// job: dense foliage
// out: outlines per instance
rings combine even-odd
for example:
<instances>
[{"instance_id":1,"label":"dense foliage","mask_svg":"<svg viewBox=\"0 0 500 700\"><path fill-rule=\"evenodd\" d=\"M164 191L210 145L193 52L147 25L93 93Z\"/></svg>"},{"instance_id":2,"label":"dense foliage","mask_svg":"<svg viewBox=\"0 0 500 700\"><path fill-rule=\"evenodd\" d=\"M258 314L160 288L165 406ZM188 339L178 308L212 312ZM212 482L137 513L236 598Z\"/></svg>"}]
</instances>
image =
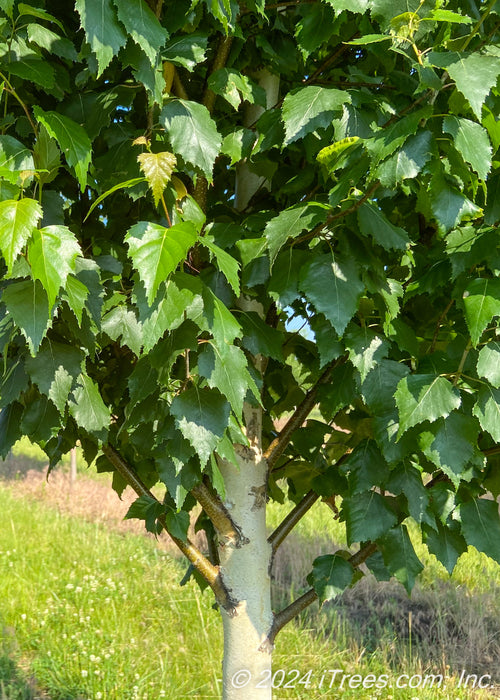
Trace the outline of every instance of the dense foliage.
<instances>
[{"instance_id":1,"label":"dense foliage","mask_svg":"<svg viewBox=\"0 0 500 700\"><path fill-rule=\"evenodd\" d=\"M72 2L0 0L0 71L2 110L0 125L0 249L2 256L0 343L3 377L0 389L0 444L3 457L22 434L42 446L53 464L79 440L87 458L112 473L118 493L135 477L141 496L130 512L154 530L165 526L182 547L195 501L218 506L225 495L219 459L236 461L235 448L247 444L242 416L244 402L264 407L263 445L270 463L268 497L279 500L325 499L346 524L348 544L362 543L359 561L341 551L315 561L310 581L319 599L331 598L357 578L356 564L363 560L380 579L394 575L410 590L421 567L403 522L410 516L420 525L428 548L451 570L469 543L500 561L500 521L494 497L500 493L500 365L499 144L500 6L497 0L332 0L269 3L262 0L77 0ZM243 202L234 187L254 177L251 200ZM269 105L269 77L279 76L279 99ZM167 489L161 504L146 490L160 481ZM199 526L211 530L207 516Z\"/></svg>"}]
</instances>

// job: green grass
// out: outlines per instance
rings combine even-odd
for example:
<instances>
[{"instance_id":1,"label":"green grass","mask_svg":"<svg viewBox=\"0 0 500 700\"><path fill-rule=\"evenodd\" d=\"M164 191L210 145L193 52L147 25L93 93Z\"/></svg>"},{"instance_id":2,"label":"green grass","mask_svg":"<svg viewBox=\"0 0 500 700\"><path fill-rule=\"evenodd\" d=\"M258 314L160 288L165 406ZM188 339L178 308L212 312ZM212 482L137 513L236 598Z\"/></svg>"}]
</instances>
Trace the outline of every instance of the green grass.
<instances>
[{"instance_id":1,"label":"green grass","mask_svg":"<svg viewBox=\"0 0 500 700\"><path fill-rule=\"evenodd\" d=\"M123 536L58 513L44 505L13 497L7 489L0 489L0 627L3 631L3 653L0 657L0 688L2 700L26 700L45 695L33 693L32 676L51 700L119 700L173 698L216 698L219 694L222 635L218 613L212 609L212 598L189 583L184 589L177 585L185 567L158 550L153 542L139 536ZM317 687L324 670L339 668L346 673L374 674L429 673L420 660L409 658L409 648L400 648L396 663L389 642L370 652L355 640L347 624L322 613L313 629L310 616L303 627L289 625L278 638L273 669L285 669L285 681L296 687L276 690L275 698L333 697L328 685L332 676L326 673L323 689ZM400 700L471 697L450 683L447 692L399 690L392 695ZM389 698L386 688L363 696L358 689L344 688L342 698ZM298 670L303 683L294 682L293 668ZM310 688L304 675L311 669Z\"/></svg>"}]
</instances>

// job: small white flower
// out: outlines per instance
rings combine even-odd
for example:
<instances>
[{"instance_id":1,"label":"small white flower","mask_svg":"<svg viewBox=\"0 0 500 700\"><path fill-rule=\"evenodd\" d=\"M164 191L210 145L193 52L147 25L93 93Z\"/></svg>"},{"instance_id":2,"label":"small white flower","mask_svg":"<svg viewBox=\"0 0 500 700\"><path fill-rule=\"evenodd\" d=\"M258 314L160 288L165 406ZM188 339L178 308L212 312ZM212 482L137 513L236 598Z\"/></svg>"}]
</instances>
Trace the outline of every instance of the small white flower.
<instances>
[{"instance_id":1,"label":"small white flower","mask_svg":"<svg viewBox=\"0 0 500 700\"><path fill-rule=\"evenodd\" d=\"M81 672L81 676L85 678L88 676L88 671L84 669Z\"/></svg>"}]
</instances>

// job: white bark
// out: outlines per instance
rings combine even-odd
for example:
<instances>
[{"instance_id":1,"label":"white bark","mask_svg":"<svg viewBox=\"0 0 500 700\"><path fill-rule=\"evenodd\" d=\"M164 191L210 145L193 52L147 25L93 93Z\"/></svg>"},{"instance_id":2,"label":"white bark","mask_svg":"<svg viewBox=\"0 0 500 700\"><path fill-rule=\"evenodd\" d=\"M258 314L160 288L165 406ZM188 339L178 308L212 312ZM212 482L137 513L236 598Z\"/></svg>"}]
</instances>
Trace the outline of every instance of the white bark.
<instances>
[{"instance_id":1,"label":"white bark","mask_svg":"<svg viewBox=\"0 0 500 700\"><path fill-rule=\"evenodd\" d=\"M221 576L232 597L237 603L233 615L222 609L224 635L223 700L268 700L272 697L271 678L272 647L266 640L273 621L269 573L271 548L267 541L266 520L267 464L261 450L262 408L245 405L244 414L246 433L250 446L235 445L238 461L237 466L224 461L221 466L226 492L226 506L242 534L242 544L238 548L230 544L219 547ZM252 173L245 162L237 168L235 197L236 209L243 211L252 197L267 181ZM266 91L268 110L278 102L279 78L266 71L260 71L255 77ZM249 126L255 123L263 111L261 107L250 106L245 115L245 125ZM240 308L262 312L261 304L243 297L239 302ZM259 370L262 364L261 357L253 359Z\"/></svg>"}]
</instances>

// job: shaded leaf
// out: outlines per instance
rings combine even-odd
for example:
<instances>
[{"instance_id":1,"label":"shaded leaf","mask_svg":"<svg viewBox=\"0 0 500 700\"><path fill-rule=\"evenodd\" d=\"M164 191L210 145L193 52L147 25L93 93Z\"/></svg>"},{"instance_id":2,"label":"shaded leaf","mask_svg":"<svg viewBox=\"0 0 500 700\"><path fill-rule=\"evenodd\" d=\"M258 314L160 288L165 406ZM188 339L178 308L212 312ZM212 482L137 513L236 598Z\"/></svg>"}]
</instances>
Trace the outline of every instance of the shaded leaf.
<instances>
[{"instance_id":1,"label":"shaded leaf","mask_svg":"<svg viewBox=\"0 0 500 700\"><path fill-rule=\"evenodd\" d=\"M124 2L121 0L114 0L118 15L119 20L124 24L126 31L141 48L148 58L153 67L156 65L158 56L168 37L166 29L162 27L159 21L145 0L128 0Z\"/></svg>"},{"instance_id":2,"label":"shaded leaf","mask_svg":"<svg viewBox=\"0 0 500 700\"><path fill-rule=\"evenodd\" d=\"M460 406L461 401L459 391L448 381L444 377L427 374L420 375L413 374L400 380L395 393L395 399L399 413L400 423L398 434L400 436L411 427L428 420L432 422L441 417L445 417Z\"/></svg>"},{"instance_id":3,"label":"shaded leaf","mask_svg":"<svg viewBox=\"0 0 500 700\"><path fill-rule=\"evenodd\" d=\"M287 94L284 101L282 111L282 117L285 127L285 145L302 138L318 128L325 128L330 126L335 115L341 111L343 105L351 101L350 95L346 91L318 86L308 86Z\"/></svg>"},{"instance_id":4,"label":"shaded leaf","mask_svg":"<svg viewBox=\"0 0 500 700\"><path fill-rule=\"evenodd\" d=\"M335 599L351 584L355 573L352 564L339 555L323 555L315 559L313 563L313 568L307 579L309 584L312 585L316 593L321 604Z\"/></svg>"},{"instance_id":5,"label":"shaded leaf","mask_svg":"<svg viewBox=\"0 0 500 700\"><path fill-rule=\"evenodd\" d=\"M11 284L3 291L2 300L9 312L15 324L19 327L26 339L32 355L36 354L42 340L51 324L51 315L49 308L47 294L39 281L28 280L15 282Z\"/></svg>"}]
</instances>

